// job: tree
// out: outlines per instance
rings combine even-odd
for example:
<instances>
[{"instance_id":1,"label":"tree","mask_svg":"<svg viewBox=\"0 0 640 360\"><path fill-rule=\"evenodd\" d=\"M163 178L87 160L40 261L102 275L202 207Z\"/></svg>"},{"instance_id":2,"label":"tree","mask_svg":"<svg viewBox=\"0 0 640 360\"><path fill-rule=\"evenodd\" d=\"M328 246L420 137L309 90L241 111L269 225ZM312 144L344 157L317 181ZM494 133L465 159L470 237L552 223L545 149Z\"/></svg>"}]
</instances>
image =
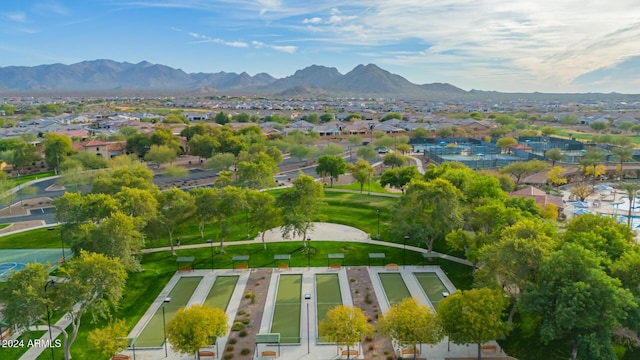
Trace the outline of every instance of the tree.
<instances>
[{"instance_id":1,"label":"tree","mask_svg":"<svg viewBox=\"0 0 640 360\"><path fill-rule=\"evenodd\" d=\"M380 178L380 186L386 187L387 185L395 188L404 191L404 187L408 184L414 179L418 179L420 175L416 167L414 166L409 166L401 168L385 170L382 174Z\"/></svg>"},{"instance_id":2,"label":"tree","mask_svg":"<svg viewBox=\"0 0 640 360\"><path fill-rule=\"evenodd\" d=\"M516 187L518 186L520 181L523 176L527 176L538 172L547 169L547 164L540 160L531 160L529 161L522 161L514 162L500 169L499 172L509 174L516 178Z\"/></svg>"},{"instance_id":3,"label":"tree","mask_svg":"<svg viewBox=\"0 0 640 360\"><path fill-rule=\"evenodd\" d=\"M508 320L510 324L517 309L517 302L521 295L530 285L535 283L538 269L544 258L548 256L555 248L557 244L557 228L553 223L541 221L537 219L522 219L513 225L506 228L501 232L498 241L483 248L480 255L479 262L483 265L476 274L476 283L482 286L488 286L505 290L510 296L512 300L512 306Z\"/></svg>"},{"instance_id":4,"label":"tree","mask_svg":"<svg viewBox=\"0 0 640 360\"><path fill-rule=\"evenodd\" d=\"M173 243L173 232L175 231L176 227L189 220L195 208L193 200L189 195L180 189L174 187L168 190L161 192L157 195L158 205L158 214L157 221L167 230L169 237L169 243L173 257L176 255Z\"/></svg>"},{"instance_id":5,"label":"tree","mask_svg":"<svg viewBox=\"0 0 640 360\"><path fill-rule=\"evenodd\" d=\"M448 180L436 179L428 182L413 180L403 194L394 211L392 230L395 236L400 238L407 235L415 242L424 242L430 253L433 249L433 244L436 239L442 238L451 231L461 227L463 222L459 200L463 195Z\"/></svg>"},{"instance_id":6,"label":"tree","mask_svg":"<svg viewBox=\"0 0 640 360\"><path fill-rule=\"evenodd\" d=\"M126 214L131 216L143 225L156 218L158 209L158 202L153 192L149 190L124 187L114 196L119 203L119 210Z\"/></svg>"},{"instance_id":7,"label":"tree","mask_svg":"<svg viewBox=\"0 0 640 360\"><path fill-rule=\"evenodd\" d=\"M367 321L366 317L363 311L359 308L343 305L338 305L327 312L326 317L326 321L321 321L319 325L319 333L327 337L329 341L337 343L338 346L343 345L347 346L348 360L350 357L349 348L355 345L361 341L362 336L373 333L374 329Z\"/></svg>"},{"instance_id":8,"label":"tree","mask_svg":"<svg viewBox=\"0 0 640 360\"><path fill-rule=\"evenodd\" d=\"M125 148L128 153L135 153L140 157L144 157L150 148L151 144L151 139L147 134L141 133L137 133L127 138Z\"/></svg>"},{"instance_id":9,"label":"tree","mask_svg":"<svg viewBox=\"0 0 640 360\"><path fill-rule=\"evenodd\" d=\"M94 329L88 334L87 341L94 348L99 350L104 355L110 357L125 349L128 345L128 339L126 338L128 334L128 329L124 319L120 319L109 323L106 327Z\"/></svg>"},{"instance_id":10,"label":"tree","mask_svg":"<svg viewBox=\"0 0 640 360\"><path fill-rule=\"evenodd\" d=\"M502 148L507 148L509 149L509 153L511 152L511 148L517 144L517 140L515 138L511 137L504 137L506 138L501 138L497 140L496 145L499 148L504 149Z\"/></svg>"},{"instance_id":11,"label":"tree","mask_svg":"<svg viewBox=\"0 0 640 360\"><path fill-rule=\"evenodd\" d=\"M632 211L635 207L635 202L637 193L640 189L640 185L636 183L628 182L626 183L621 183L617 185L620 189L626 192L629 200L629 205L627 217L627 227L631 228Z\"/></svg>"},{"instance_id":12,"label":"tree","mask_svg":"<svg viewBox=\"0 0 640 360\"><path fill-rule=\"evenodd\" d=\"M453 342L459 344L477 344L478 354L477 358L481 360L481 344L498 338L507 334L508 326L502 319L502 313L507 305L507 299L501 291L485 288L462 291L457 291L440 301L437 311L444 330Z\"/></svg>"},{"instance_id":13,"label":"tree","mask_svg":"<svg viewBox=\"0 0 640 360\"><path fill-rule=\"evenodd\" d=\"M342 146L335 143L328 143L322 150L323 155L338 155L344 152L344 148Z\"/></svg>"},{"instance_id":14,"label":"tree","mask_svg":"<svg viewBox=\"0 0 640 360\"><path fill-rule=\"evenodd\" d=\"M237 167L237 172L238 182L245 187L254 189L271 187L275 185L274 176L277 170L277 164L270 156L263 152L259 153L249 157L248 161L239 161Z\"/></svg>"},{"instance_id":15,"label":"tree","mask_svg":"<svg viewBox=\"0 0 640 360\"><path fill-rule=\"evenodd\" d=\"M388 120L395 119L402 120L402 114L398 113L388 113L379 121L383 122Z\"/></svg>"},{"instance_id":16,"label":"tree","mask_svg":"<svg viewBox=\"0 0 640 360\"><path fill-rule=\"evenodd\" d=\"M299 160L297 161L302 161L303 159L307 159L314 156L318 151L318 149L314 147L299 144L297 145L293 145L289 150L290 155L297 159Z\"/></svg>"},{"instance_id":17,"label":"tree","mask_svg":"<svg viewBox=\"0 0 640 360\"><path fill-rule=\"evenodd\" d=\"M554 167L557 161L562 161L564 158L564 156L559 148L553 148L545 152L545 157L552 162L551 166Z\"/></svg>"},{"instance_id":18,"label":"tree","mask_svg":"<svg viewBox=\"0 0 640 360\"><path fill-rule=\"evenodd\" d=\"M111 163L114 167L109 170L102 170L95 173L92 184L92 192L96 193L115 194L121 191L123 187L142 189L148 190L153 192L157 190L153 182L153 173L145 166L139 162L131 163L126 163L129 157L122 157L124 164L120 165L115 162L120 161L118 158L113 159L116 161Z\"/></svg>"},{"instance_id":19,"label":"tree","mask_svg":"<svg viewBox=\"0 0 640 360\"><path fill-rule=\"evenodd\" d=\"M560 166L554 166L548 171L546 175L547 181L553 185L558 186L566 184L569 180L561 175L564 173L564 169Z\"/></svg>"},{"instance_id":20,"label":"tree","mask_svg":"<svg viewBox=\"0 0 640 360\"><path fill-rule=\"evenodd\" d=\"M249 230L254 229L261 233L261 239L263 244L263 248L266 249L267 247L264 236L265 236L267 230L275 227L279 225L281 220L281 210L275 206L275 199L271 194L254 190L250 190L246 192L246 198L248 211L247 216L249 220L248 226Z\"/></svg>"},{"instance_id":21,"label":"tree","mask_svg":"<svg viewBox=\"0 0 640 360\"><path fill-rule=\"evenodd\" d=\"M218 172L229 169L233 165L235 161L235 156L230 153L220 153L214 155L208 159L205 165L206 167Z\"/></svg>"},{"instance_id":22,"label":"tree","mask_svg":"<svg viewBox=\"0 0 640 360\"><path fill-rule=\"evenodd\" d=\"M619 175L621 178L624 172L623 169L624 161L628 161L633 159L634 149L631 147L612 147L611 152L615 158L619 160Z\"/></svg>"},{"instance_id":23,"label":"tree","mask_svg":"<svg viewBox=\"0 0 640 360\"><path fill-rule=\"evenodd\" d=\"M593 187L583 182L579 182L579 183L574 184L570 190L570 193L575 196L581 201L585 201L587 197L591 195L594 192Z\"/></svg>"},{"instance_id":24,"label":"tree","mask_svg":"<svg viewBox=\"0 0 640 360\"><path fill-rule=\"evenodd\" d=\"M600 260L594 253L575 243L566 243L562 248L545 258L540 266L535 284L522 295L522 310L540 320L539 331L541 340L546 344L554 340L563 340L573 342L570 359L575 360L580 350L584 359L615 359L611 342L613 328L618 325L636 305L630 292L622 288L619 280L608 276L600 265Z\"/></svg>"},{"instance_id":25,"label":"tree","mask_svg":"<svg viewBox=\"0 0 640 360\"><path fill-rule=\"evenodd\" d=\"M444 336L441 326L437 319L436 315L429 306L418 304L414 298L405 298L402 302L392 305L388 311L378 320L378 324L380 332L389 336L399 343L403 347L412 347L415 360L417 352L415 350L417 344L430 344L434 345L441 341Z\"/></svg>"},{"instance_id":26,"label":"tree","mask_svg":"<svg viewBox=\"0 0 640 360\"><path fill-rule=\"evenodd\" d=\"M338 180L339 176L345 173L346 169L346 163L344 159L339 155L322 155L318 160L318 164L315 170L317 174L323 177L330 176L330 185L332 188L333 180Z\"/></svg>"},{"instance_id":27,"label":"tree","mask_svg":"<svg viewBox=\"0 0 640 360\"><path fill-rule=\"evenodd\" d=\"M423 127L418 127L414 129L412 133L412 138L418 139L422 139L430 137L431 134L429 130L428 130Z\"/></svg>"},{"instance_id":28,"label":"tree","mask_svg":"<svg viewBox=\"0 0 640 360\"><path fill-rule=\"evenodd\" d=\"M189 307L179 309L175 316L166 325L167 338L173 348L182 353L187 354L192 354L196 353L202 348L211 345L212 338L224 336L228 332L227 317L226 313L222 309L211 307L207 305L194 304Z\"/></svg>"},{"instance_id":29,"label":"tree","mask_svg":"<svg viewBox=\"0 0 640 360\"><path fill-rule=\"evenodd\" d=\"M80 187L90 183L92 179L91 173L86 170L80 162L71 158L68 158L60 165L59 170L60 177L57 182L57 185L65 187L67 190L72 188L75 192L80 191Z\"/></svg>"},{"instance_id":30,"label":"tree","mask_svg":"<svg viewBox=\"0 0 640 360\"><path fill-rule=\"evenodd\" d=\"M40 160L41 156L36 149L35 145L28 143L25 141L21 141L13 147L13 159L12 163L14 166L22 171L24 167L30 165L36 161Z\"/></svg>"},{"instance_id":31,"label":"tree","mask_svg":"<svg viewBox=\"0 0 640 360\"><path fill-rule=\"evenodd\" d=\"M392 169L396 167L400 167L404 165L406 161L406 157L398 153L393 152L391 153L387 153L383 158L383 164L386 166L391 166Z\"/></svg>"},{"instance_id":32,"label":"tree","mask_svg":"<svg viewBox=\"0 0 640 360\"><path fill-rule=\"evenodd\" d=\"M366 160L372 160L377 158L378 157L378 153L377 152L372 144L368 144L365 146L359 147L356 152L357 156L362 158Z\"/></svg>"},{"instance_id":33,"label":"tree","mask_svg":"<svg viewBox=\"0 0 640 360\"><path fill-rule=\"evenodd\" d=\"M406 143L401 143L396 146L396 150L399 151L404 154L405 153L410 152L413 148L412 146Z\"/></svg>"},{"instance_id":34,"label":"tree","mask_svg":"<svg viewBox=\"0 0 640 360\"><path fill-rule=\"evenodd\" d=\"M247 207L245 192L243 189L231 186L228 186L221 189L216 189L213 202L214 208L214 219L219 228L220 252L224 254L224 242L227 236L230 234L233 227L236 216L243 211L246 211Z\"/></svg>"},{"instance_id":35,"label":"tree","mask_svg":"<svg viewBox=\"0 0 640 360\"><path fill-rule=\"evenodd\" d=\"M214 116L214 120L217 124L222 125L224 125L230 122L231 121L228 115L227 115L223 112L221 111Z\"/></svg>"},{"instance_id":36,"label":"tree","mask_svg":"<svg viewBox=\"0 0 640 360\"><path fill-rule=\"evenodd\" d=\"M301 236L303 246L306 246L307 233L313 228L313 221L321 217L321 209L323 204L324 192L322 184L316 183L312 177L300 173L298 177L293 182L293 186L284 190L276 199L276 206L282 209L283 219L282 234L284 238L290 238L294 236Z\"/></svg>"},{"instance_id":37,"label":"tree","mask_svg":"<svg viewBox=\"0 0 640 360\"><path fill-rule=\"evenodd\" d=\"M214 153L215 149L219 147L220 145L213 136L196 134L189 140L189 147L191 155L195 155L199 157L206 158L210 158Z\"/></svg>"},{"instance_id":38,"label":"tree","mask_svg":"<svg viewBox=\"0 0 640 360\"><path fill-rule=\"evenodd\" d=\"M27 330L35 322L46 323L47 310L54 310L66 313L71 322L71 329L52 324L51 327L60 330L63 335L64 356L66 360L71 359L70 349L77 337L83 315L88 313L92 315L94 321L100 318L108 318L112 309L116 308L122 296L127 275L125 270L118 260L109 258L104 255L81 251L78 256L68 262L65 267L59 269L59 276L66 281L53 283L49 281L48 272L44 265L37 263L28 264L26 268L10 275L2 296L5 303L4 315L7 322L21 329Z\"/></svg>"},{"instance_id":39,"label":"tree","mask_svg":"<svg viewBox=\"0 0 640 360\"><path fill-rule=\"evenodd\" d=\"M597 132L602 131L608 128L608 123L602 122L592 122L589 124L590 128L591 128Z\"/></svg>"},{"instance_id":40,"label":"tree","mask_svg":"<svg viewBox=\"0 0 640 360\"><path fill-rule=\"evenodd\" d=\"M45 133L43 144L45 147L45 161L50 168L54 168L56 171L61 163L65 160L67 156L73 153L72 142L67 136L56 133Z\"/></svg>"},{"instance_id":41,"label":"tree","mask_svg":"<svg viewBox=\"0 0 640 360\"><path fill-rule=\"evenodd\" d=\"M366 182L370 182L372 176L374 171L372 166L365 159L359 158L355 164L351 163L347 164L347 171L351 173L352 177L360 184L360 192L363 193L363 187Z\"/></svg>"},{"instance_id":42,"label":"tree","mask_svg":"<svg viewBox=\"0 0 640 360\"><path fill-rule=\"evenodd\" d=\"M600 163L604 161L606 153L600 148L595 147L588 150L578 161L578 162L583 168L585 175L590 167L592 167L593 180L594 184L597 176L597 167Z\"/></svg>"},{"instance_id":43,"label":"tree","mask_svg":"<svg viewBox=\"0 0 640 360\"><path fill-rule=\"evenodd\" d=\"M177 157L176 151L168 146L164 145L152 145L150 149L144 157L146 161L154 162L160 164L168 163L172 163Z\"/></svg>"},{"instance_id":44,"label":"tree","mask_svg":"<svg viewBox=\"0 0 640 360\"><path fill-rule=\"evenodd\" d=\"M204 232L205 224L212 219L213 219L216 213L216 205L217 189L206 187L197 187L190 190L189 193L193 198L196 211L195 212L198 219L201 238L204 238Z\"/></svg>"}]
</instances>

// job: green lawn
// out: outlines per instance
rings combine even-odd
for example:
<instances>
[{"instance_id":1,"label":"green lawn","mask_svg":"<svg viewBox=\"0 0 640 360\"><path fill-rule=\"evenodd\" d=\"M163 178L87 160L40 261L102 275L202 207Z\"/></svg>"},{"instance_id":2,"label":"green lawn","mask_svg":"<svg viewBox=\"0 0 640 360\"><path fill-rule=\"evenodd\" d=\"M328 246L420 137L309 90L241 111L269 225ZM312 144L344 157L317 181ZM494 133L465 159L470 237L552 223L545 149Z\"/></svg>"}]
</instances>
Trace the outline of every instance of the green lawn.
<instances>
[{"instance_id":1,"label":"green lawn","mask_svg":"<svg viewBox=\"0 0 640 360\"><path fill-rule=\"evenodd\" d=\"M144 328L136 340L136 347L144 348L145 347L161 347L164 341L163 325L171 320L179 309L185 307L202 279L202 277L181 277L168 295L171 301L160 306Z\"/></svg>"},{"instance_id":2,"label":"green lawn","mask_svg":"<svg viewBox=\"0 0 640 360\"><path fill-rule=\"evenodd\" d=\"M49 230L46 228L42 228L4 236L0 236L0 249L15 249L38 248L60 248L62 244L60 236L59 226L52 228L55 230Z\"/></svg>"},{"instance_id":3,"label":"green lawn","mask_svg":"<svg viewBox=\"0 0 640 360\"><path fill-rule=\"evenodd\" d=\"M239 276L218 276L215 281L211 289L204 302L208 306L220 308L224 311L226 310L239 278Z\"/></svg>"},{"instance_id":4,"label":"green lawn","mask_svg":"<svg viewBox=\"0 0 640 360\"><path fill-rule=\"evenodd\" d=\"M379 193L390 194L393 192L390 192L380 185L379 178L375 178L371 181L370 185L366 182L362 188L362 194L367 194L368 192L375 193ZM350 190L361 191L360 183L356 182L351 184L345 185L335 185L332 187L326 187L324 190L329 191L332 189L345 189Z\"/></svg>"},{"instance_id":5,"label":"green lawn","mask_svg":"<svg viewBox=\"0 0 640 360\"><path fill-rule=\"evenodd\" d=\"M400 273L378 273L383 288L386 296L390 305L393 305L399 303L404 299L411 296L407 287Z\"/></svg>"},{"instance_id":6,"label":"green lawn","mask_svg":"<svg viewBox=\"0 0 640 360\"><path fill-rule=\"evenodd\" d=\"M0 359L18 359L29 349L28 345L28 341L31 340L39 339L47 332L44 330L37 330L27 333L23 333L17 338L18 342L12 344L15 344L15 346L8 347L9 343L2 347ZM47 354L51 357L51 352L47 350ZM40 329L45 329L47 326L41 326Z\"/></svg>"},{"instance_id":7,"label":"green lawn","mask_svg":"<svg viewBox=\"0 0 640 360\"><path fill-rule=\"evenodd\" d=\"M24 175L22 176L9 178L10 181L14 182L14 186L15 186L34 180L55 176L55 172L53 171L45 171L47 172L42 172L35 174Z\"/></svg>"},{"instance_id":8,"label":"green lawn","mask_svg":"<svg viewBox=\"0 0 640 360\"><path fill-rule=\"evenodd\" d=\"M436 310L440 301L444 298L442 295L443 292L448 292L448 289L444 285L437 274L434 272L416 272L414 274L420 285Z\"/></svg>"},{"instance_id":9,"label":"green lawn","mask_svg":"<svg viewBox=\"0 0 640 360\"><path fill-rule=\"evenodd\" d=\"M317 320L318 324L326 320L326 316L327 312L336 306L342 305L342 298L339 281L338 274L316 274L315 278L316 282L316 298ZM319 335L318 342L327 342L323 335Z\"/></svg>"},{"instance_id":10,"label":"green lawn","mask_svg":"<svg viewBox=\"0 0 640 360\"><path fill-rule=\"evenodd\" d=\"M300 328L301 306L301 285L302 275L298 274L284 274L279 276L278 287L270 333L280 333L280 339L281 343L300 343Z\"/></svg>"}]
</instances>

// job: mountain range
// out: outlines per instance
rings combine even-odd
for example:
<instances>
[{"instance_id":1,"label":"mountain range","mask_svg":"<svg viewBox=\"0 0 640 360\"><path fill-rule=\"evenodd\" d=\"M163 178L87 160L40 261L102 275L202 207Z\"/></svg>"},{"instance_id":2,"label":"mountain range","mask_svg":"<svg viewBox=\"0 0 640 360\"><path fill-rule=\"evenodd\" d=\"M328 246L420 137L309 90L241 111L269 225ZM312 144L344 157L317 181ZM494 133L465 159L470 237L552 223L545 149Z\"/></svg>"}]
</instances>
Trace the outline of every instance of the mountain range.
<instances>
[{"instance_id":1,"label":"mountain range","mask_svg":"<svg viewBox=\"0 0 640 360\"><path fill-rule=\"evenodd\" d=\"M102 59L82 62L69 65L59 64L41 65L32 67L20 66L0 67L0 92L12 94L60 94L83 93L126 94L149 93L175 94L240 95L310 98L334 96L383 97L438 100L467 100L485 98L523 98L522 94L507 94L474 90L466 91L447 83L415 84L400 76L389 72L373 64L359 65L346 74L341 74L336 68L317 65L313 65L297 71L292 75L278 79L266 73L260 73L252 76L244 72L239 74L223 72L211 73L187 73L180 69L144 61L136 64ZM537 94L527 96L539 99L552 96L557 99L558 94ZM612 94L579 94L590 98L601 98ZM625 95L613 94L617 96L624 96L624 100L631 100Z\"/></svg>"}]
</instances>

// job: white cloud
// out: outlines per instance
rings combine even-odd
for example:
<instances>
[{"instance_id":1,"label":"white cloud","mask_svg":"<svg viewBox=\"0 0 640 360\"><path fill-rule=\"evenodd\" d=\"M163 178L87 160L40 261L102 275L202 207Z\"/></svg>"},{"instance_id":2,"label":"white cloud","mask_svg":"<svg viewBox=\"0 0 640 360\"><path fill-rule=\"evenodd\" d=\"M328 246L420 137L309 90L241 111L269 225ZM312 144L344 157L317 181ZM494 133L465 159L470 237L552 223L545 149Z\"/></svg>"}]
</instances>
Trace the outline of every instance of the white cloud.
<instances>
[{"instance_id":1,"label":"white cloud","mask_svg":"<svg viewBox=\"0 0 640 360\"><path fill-rule=\"evenodd\" d=\"M234 41L226 41L222 39L209 37L209 36L193 32L188 32L189 36L193 37L200 40L192 43L214 43L232 47L241 48L245 48L249 46L246 42Z\"/></svg>"},{"instance_id":2,"label":"white cloud","mask_svg":"<svg viewBox=\"0 0 640 360\"><path fill-rule=\"evenodd\" d=\"M259 49L264 48L272 49L280 52L289 53L294 53L297 51L298 47L294 46L289 46L271 45L258 41L252 41L252 44L254 47Z\"/></svg>"},{"instance_id":3,"label":"white cloud","mask_svg":"<svg viewBox=\"0 0 640 360\"><path fill-rule=\"evenodd\" d=\"M15 13L10 13L6 15L7 18L15 22L26 23L27 19L26 14L22 12L13 12Z\"/></svg>"},{"instance_id":4,"label":"white cloud","mask_svg":"<svg viewBox=\"0 0 640 360\"><path fill-rule=\"evenodd\" d=\"M322 19L319 17L315 17L311 18L308 18L303 20L303 24L317 24L322 22Z\"/></svg>"}]
</instances>

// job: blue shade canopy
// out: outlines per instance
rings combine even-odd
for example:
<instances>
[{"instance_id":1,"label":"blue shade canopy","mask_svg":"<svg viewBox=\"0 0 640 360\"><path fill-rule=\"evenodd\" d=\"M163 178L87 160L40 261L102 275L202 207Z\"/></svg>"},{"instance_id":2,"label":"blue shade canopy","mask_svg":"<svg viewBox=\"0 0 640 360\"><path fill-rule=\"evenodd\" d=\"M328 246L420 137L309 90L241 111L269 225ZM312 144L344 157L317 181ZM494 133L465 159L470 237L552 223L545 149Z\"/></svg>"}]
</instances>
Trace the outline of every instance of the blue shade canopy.
<instances>
[{"instance_id":1,"label":"blue shade canopy","mask_svg":"<svg viewBox=\"0 0 640 360\"><path fill-rule=\"evenodd\" d=\"M578 201L574 202L570 202L569 204L575 207L580 208L587 208L591 206L586 202Z\"/></svg>"},{"instance_id":2,"label":"blue shade canopy","mask_svg":"<svg viewBox=\"0 0 640 360\"><path fill-rule=\"evenodd\" d=\"M580 209L576 209L572 210L572 213L578 215L587 214L591 214L591 211L581 208Z\"/></svg>"},{"instance_id":3,"label":"blue shade canopy","mask_svg":"<svg viewBox=\"0 0 640 360\"><path fill-rule=\"evenodd\" d=\"M594 189L597 190L613 190L613 187L607 185L601 184L594 186Z\"/></svg>"}]
</instances>

